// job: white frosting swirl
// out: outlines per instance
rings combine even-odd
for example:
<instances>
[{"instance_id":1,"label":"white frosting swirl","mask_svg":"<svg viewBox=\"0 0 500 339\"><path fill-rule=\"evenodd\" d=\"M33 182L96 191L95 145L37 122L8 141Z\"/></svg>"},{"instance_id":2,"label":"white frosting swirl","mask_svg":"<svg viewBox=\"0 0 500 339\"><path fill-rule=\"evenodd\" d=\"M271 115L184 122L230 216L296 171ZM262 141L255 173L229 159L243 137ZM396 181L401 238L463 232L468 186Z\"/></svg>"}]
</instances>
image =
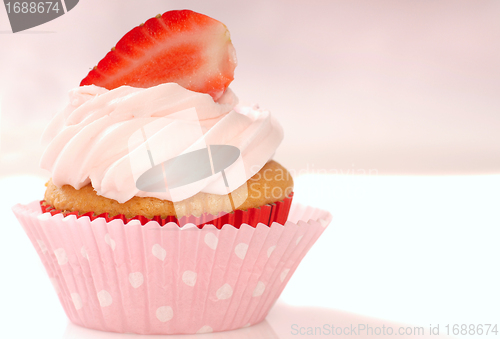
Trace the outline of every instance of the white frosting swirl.
<instances>
[{"instance_id":1,"label":"white frosting swirl","mask_svg":"<svg viewBox=\"0 0 500 339\"><path fill-rule=\"evenodd\" d=\"M57 186L70 185L77 189L91 183L97 194L123 203L135 196L152 197L174 201L179 201L190 197L199 192L215 194L228 194L221 176L214 176L196 189L192 187L173 197L169 192L141 192L136 186L137 168L144 172L152 166L146 163L138 167L132 155L137 148L131 145L131 138L140 131L154 126L155 137L168 142L161 144L162 148L155 153L155 164L165 161L193 149L199 149L200 140L196 134L179 132L178 124L181 120L185 125L201 127L202 138L205 145L231 145L240 149L245 175L227 176L232 178L231 191L240 186L264 166L270 160L283 137L282 128L267 110L237 105L238 99L229 88L216 103L209 95L190 91L173 82L145 89L123 86L110 91L93 85L74 88L69 94L70 99L67 107L53 118L43 135L43 141L49 144L41 159L41 167L51 171L53 183ZM182 113L194 108L198 118L191 119L192 115ZM153 139L146 135L148 142Z\"/></svg>"}]
</instances>

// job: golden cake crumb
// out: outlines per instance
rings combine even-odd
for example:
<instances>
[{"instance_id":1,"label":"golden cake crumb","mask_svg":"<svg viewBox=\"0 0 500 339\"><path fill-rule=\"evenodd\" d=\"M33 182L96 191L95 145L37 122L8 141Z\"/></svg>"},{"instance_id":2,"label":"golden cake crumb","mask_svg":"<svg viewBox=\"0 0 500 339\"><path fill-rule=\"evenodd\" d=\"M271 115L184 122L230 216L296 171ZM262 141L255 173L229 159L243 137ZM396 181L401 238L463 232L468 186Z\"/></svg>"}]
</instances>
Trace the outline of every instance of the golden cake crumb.
<instances>
[{"instance_id":1,"label":"golden cake crumb","mask_svg":"<svg viewBox=\"0 0 500 339\"><path fill-rule=\"evenodd\" d=\"M216 214L223 211L232 212L231 198L239 210L245 210L281 201L293 191L293 180L290 173L282 166L274 161L269 161L264 167L244 184L228 195L216 195L201 192L188 199L175 203L175 209L173 202L151 197L134 197L124 203L98 195L90 184L78 190L68 185L57 187L49 180L46 185L45 199L46 203L61 211L68 212L73 212L77 211L81 214L93 212L97 215L107 212L111 217L123 213L128 219L139 215L149 218L156 216L163 218L170 216L182 217L191 215L198 216L204 213ZM247 189L247 197L245 193L245 184Z\"/></svg>"}]
</instances>

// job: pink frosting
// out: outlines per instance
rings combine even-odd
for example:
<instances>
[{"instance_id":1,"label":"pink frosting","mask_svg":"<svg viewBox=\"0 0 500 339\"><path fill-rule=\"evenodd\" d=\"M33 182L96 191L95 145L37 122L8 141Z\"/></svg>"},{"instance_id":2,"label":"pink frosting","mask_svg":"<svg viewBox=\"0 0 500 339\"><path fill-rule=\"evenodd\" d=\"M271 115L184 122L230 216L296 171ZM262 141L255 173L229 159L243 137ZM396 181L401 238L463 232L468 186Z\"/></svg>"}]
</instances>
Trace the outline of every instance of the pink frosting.
<instances>
[{"instance_id":1,"label":"pink frosting","mask_svg":"<svg viewBox=\"0 0 500 339\"><path fill-rule=\"evenodd\" d=\"M190 197L199 192L215 194L228 194L221 175L214 175L200 185L178 189L174 197L170 192L141 192L136 186L137 177L152 166L146 161L138 165L140 147L133 141L141 134L155 149L154 159L156 164L205 145L233 145L240 150L244 170L230 167L226 174L231 183L229 192L240 186L263 167L272 157L283 137L282 128L269 112L255 107L237 105L239 100L229 88L216 103L209 95L190 91L174 83L167 83L150 88L136 88L124 86L110 91L93 85L74 88L69 94L69 104L64 110L55 116L45 131L42 140L49 144L41 159L41 167L51 172L53 183L57 186L70 185L77 189L91 183L97 194L123 203L135 196L152 197L174 201L179 201Z\"/></svg>"}]
</instances>

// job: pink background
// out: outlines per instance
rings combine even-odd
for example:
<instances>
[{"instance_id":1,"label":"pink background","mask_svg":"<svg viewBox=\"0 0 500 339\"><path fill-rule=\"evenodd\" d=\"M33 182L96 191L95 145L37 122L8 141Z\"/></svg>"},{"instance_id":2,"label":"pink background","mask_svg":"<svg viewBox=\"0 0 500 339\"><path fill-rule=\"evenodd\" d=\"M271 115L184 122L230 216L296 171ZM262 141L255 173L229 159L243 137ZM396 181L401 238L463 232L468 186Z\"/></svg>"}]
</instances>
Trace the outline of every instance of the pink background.
<instances>
[{"instance_id":1,"label":"pink background","mask_svg":"<svg viewBox=\"0 0 500 339\"><path fill-rule=\"evenodd\" d=\"M38 141L42 130L52 115L65 106L67 94L128 30L155 15L170 9L189 8L209 15L225 23L230 30L239 61L232 87L242 102L258 103L272 112L284 126L286 136L275 158L296 173L321 169L336 173L418 174L500 173L500 2L496 1L240 1L114 1L82 0L74 9L56 20L17 34L11 33L5 9L0 9L0 115L0 175L24 172L49 175L36 168L42 149Z\"/></svg>"}]
</instances>

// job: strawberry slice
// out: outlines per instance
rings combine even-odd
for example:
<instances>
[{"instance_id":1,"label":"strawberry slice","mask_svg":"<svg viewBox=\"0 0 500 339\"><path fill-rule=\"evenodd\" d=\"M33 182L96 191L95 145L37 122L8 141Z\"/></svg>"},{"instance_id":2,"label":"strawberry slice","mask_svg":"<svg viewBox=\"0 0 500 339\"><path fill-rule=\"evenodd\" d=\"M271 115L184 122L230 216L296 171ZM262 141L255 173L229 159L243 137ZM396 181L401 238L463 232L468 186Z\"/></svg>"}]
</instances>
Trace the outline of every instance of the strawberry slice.
<instances>
[{"instance_id":1,"label":"strawberry slice","mask_svg":"<svg viewBox=\"0 0 500 339\"><path fill-rule=\"evenodd\" d=\"M174 82L190 90L209 94L216 100L220 97L233 79L236 65L236 56L227 27L220 22L207 16L188 10L170 11L152 18L124 35L116 45L81 82L80 86L93 84L110 90L125 85L136 87L145 88L168 82Z\"/></svg>"}]
</instances>

